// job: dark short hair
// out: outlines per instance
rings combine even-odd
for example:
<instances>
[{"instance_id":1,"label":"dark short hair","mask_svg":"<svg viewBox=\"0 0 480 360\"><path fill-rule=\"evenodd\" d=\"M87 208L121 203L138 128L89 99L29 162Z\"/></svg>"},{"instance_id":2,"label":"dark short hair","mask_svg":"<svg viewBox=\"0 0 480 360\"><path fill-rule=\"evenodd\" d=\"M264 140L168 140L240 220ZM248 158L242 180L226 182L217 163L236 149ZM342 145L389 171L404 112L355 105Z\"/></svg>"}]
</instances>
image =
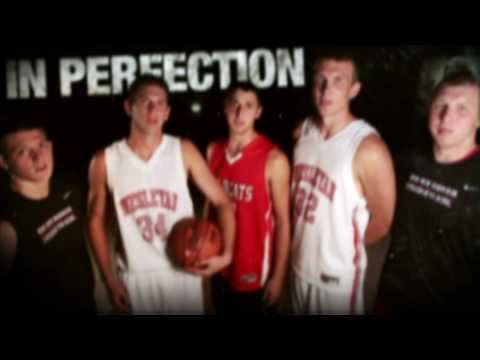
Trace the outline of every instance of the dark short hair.
<instances>
[{"instance_id":1,"label":"dark short hair","mask_svg":"<svg viewBox=\"0 0 480 360\"><path fill-rule=\"evenodd\" d=\"M312 62L312 68L314 74L317 67L321 63L329 60L349 62L353 65L353 81L360 81L360 73L358 57L357 51L350 47L331 47L327 48L317 48L313 49L312 54L313 61Z\"/></svg>"},{"instance_id":2,"label":"dark short hair","mask_svg":"<svg viewBox=\"0 0 480 360\"><path fill-rule=\"evenodd\" d=\"M254 86L251 82L234 82L229 85L225 92L225 103L229 101L230 101L234 94L237 90L241 90L245 92L250 92L254 93L256 97L259 104L261 106L262 102L258 88Z\"/></svg>"},{"instance_id":3,"label":"dark short hair","mask_svg":"<svg viewBox=\"0 0 480 360\"><path fill-rule=\"evenodd\" d=\"M446 57L442 56L425 60L420 71L420 78L418 91L422 113L428 112L432 103L436 98L442 89L448 86L468 85L468 84L480 87L480 80L479 71L476 59L470 56L462 56Z\"/></svg>"},{"instance_id":4,"label":"dark short hair","mask_svg":"<svg viewBox=\"0 0 480 360\"><path fill-rule=\"evenodd\" d=\"M127 93L127 97L128 101L133 102L144 87L152 85L162 88L166 94L167 103L169 102L170 92L167 83L162 79L151 74L142 74L135 79L130 86Z\"/></svg>"},{"instance_id":5,"label":"dark short hair","mask_svg":"<svg viewBox=\"0 0 480 360\"><path fill-rule=\"evenodd\" d=\"M43 119L37 117L33 114L28 113L24 112L21 113L17 112L8 112L4 111L0 113L0 155L6 156L5 139L6 141L7 136L21 131L36 130L40 130L44 132L48 138L48 130Z\"/></svg>"},{"instance_id":6,"label":"dark short hair","mask_svg":"<svg viewBox=\"0 0 480 360\"><path fill-rule=\"evenodd\" d=\"M433 101L441 90L447 86L470 85L476 86L480 88L480 77L475 63L472 58L462 57L455 57L448 60L445 64L439 77L433 88L431 101Z\"/></svg>"}]
</instances>

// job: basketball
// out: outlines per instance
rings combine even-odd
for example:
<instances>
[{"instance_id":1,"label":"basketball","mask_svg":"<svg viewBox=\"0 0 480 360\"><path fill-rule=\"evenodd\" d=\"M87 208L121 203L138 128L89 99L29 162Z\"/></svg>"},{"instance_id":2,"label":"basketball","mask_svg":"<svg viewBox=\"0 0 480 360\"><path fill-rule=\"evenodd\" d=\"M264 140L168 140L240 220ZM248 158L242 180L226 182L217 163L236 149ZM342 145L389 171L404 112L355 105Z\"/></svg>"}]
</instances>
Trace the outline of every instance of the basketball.
<instances>
[{"instance_id":1,"label":"basketball","mask_svg":"<svg viewBox=\"0 0 480 360\"><path fill-rule=\"evenodd\" d=\"M173 263L182 268L193 266L196 262L205 260L213 256L220 254L222 245L221 236L220 232L216 224L206 219L188 218L184 218L175 224L171 231L167 241L167 253Z\"/></svg>"}]
</instances>

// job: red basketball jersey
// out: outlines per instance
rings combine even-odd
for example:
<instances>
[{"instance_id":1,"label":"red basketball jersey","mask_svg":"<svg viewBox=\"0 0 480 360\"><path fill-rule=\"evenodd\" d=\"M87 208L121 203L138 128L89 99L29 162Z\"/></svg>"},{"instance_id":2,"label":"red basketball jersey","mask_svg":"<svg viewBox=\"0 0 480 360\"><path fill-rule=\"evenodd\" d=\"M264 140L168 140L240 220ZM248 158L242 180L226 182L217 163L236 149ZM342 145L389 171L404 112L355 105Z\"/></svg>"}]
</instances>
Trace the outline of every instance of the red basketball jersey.
<instances>
[{"instance_id":1,"label":"red basketball jersey","mask_svg":"<svg viewBox=\"0 0 480 360\"><path fill-rule=\"evenodd\" d=\"M268 154L275 146L264 136L259 135L233 158L227 154L227 141L215 143L209 165L214 175L219 179L225 190L235 204L236 224L236 236L232 264L222 274L236 291L254 291L264 286L270 272L272 261L272 243L273 229L272 206L269 195L266 171L266 165Z\"/></svg>"}]
</instances>

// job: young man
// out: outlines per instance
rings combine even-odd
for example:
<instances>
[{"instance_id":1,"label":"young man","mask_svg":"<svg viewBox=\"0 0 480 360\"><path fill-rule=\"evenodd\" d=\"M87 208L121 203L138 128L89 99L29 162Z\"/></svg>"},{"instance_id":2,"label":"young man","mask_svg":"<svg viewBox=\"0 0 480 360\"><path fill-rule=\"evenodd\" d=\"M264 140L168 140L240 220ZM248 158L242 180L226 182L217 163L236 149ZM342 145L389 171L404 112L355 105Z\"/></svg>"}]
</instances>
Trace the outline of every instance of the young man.
<instances>
[{"instance_id":1,"label":"young man","mask_svg":"<svg viewBox=\"0 0 480 360\"><path fill-rule=\"evenodd\" d=\"M224 109L228 124L229 132L228 139L210 144L207 153L211 170L220 181L234 203L237 228L232 264L220 274L214 277L212 287L214 304L217 314L265 314L267 309L275 310L271 305L276 305L282 292L288 256L290 232L289 209L289 191L290 171L287 157L265 137L256 132L255 123L262 114L262 105L256 88L247 83L239 83L231 86L227 91Z\"/></svg>"},{"instance_id":2,"label":"young man","mask_svg":"<svg viewBox=\"0 0 480 360\"><path fill-rule=\"evenodd\" d=\"M398 163L398 203L392 233L392 240L380 283L378 299L379 310L387 314L414 311L478 311L480 283L479 271L480 249L480 155L476 135L480 120L480 79L474 63L467 58L453 58L443 62L433 87L433 93L429 100L429 128L433 141L433 148L415 149L402 157Z\"/></svg>"},{"instance_id":3,"label":"young man","mask_svg":"<svg viewBox=\"0 0 480 360\"><path fill-rule=\"evenodd\" d=\"M9 188L0 210L0 274L2 286L2 309L8 311L14 310L23 313L83 312L88 313L95 313L93 268L88 254L85 233L85 210L79 188L72 180L56 175L52 177L54 166L52 144L42 126L32 121L21 119L6 118L1 121L5 125L0 138L0 167L9 173Z\"/></svg>"},{"instance_id":4,"label":"young man","mask_svg":"<svg viewBox=\"0 0 480 360\"><path fill-rule=\"evenodd\" d=\"M358 314L364 312L363 285L366 266L366 252L365 247L382 239L388 231L392 220L395 198L394 171L389 151L377 132L365 121L355 118L350 109L350 101L357 96L361 88L356 64L349 54L332 54L318 59L314 64L313 98L317 114L305 120L295 131L297 141L294 150L294 166L292 178L292 188L294 207L294 237L292 245L292 258L293 272L291 298L294 314Z\"/></svg>"},{"instance_id":5,"label":"young man","mask_svg":"<svg viewBox=\"0 0 480 360\"><path fill-rule=\"evenodd\" d=\"M149 75L144 75L137 78L132 85L124 105L127 113L131 119L130 133L128 138L118 141L96 154L92 159L90 173L89 216L89 231L92 244L101 272L115 309L122 312L145 313L202 314L204 310L204 294L202 288L202 276L209 276L227 266L231 262L234 234L234 216L231 203L219 184L211 174L205 161L191 142L163 133L163 127L170 113L168 88L162 80ZM219 211L220 226L224 242L223 254L212 258L187 271L176 269L166 256L166 239L173 225L182 218L193 216L193 207L186 180L189 175ZM123 270L117 275L112 266L106 224L107 206L111 196L125 259Z\"/></svg>"}]
</instances>

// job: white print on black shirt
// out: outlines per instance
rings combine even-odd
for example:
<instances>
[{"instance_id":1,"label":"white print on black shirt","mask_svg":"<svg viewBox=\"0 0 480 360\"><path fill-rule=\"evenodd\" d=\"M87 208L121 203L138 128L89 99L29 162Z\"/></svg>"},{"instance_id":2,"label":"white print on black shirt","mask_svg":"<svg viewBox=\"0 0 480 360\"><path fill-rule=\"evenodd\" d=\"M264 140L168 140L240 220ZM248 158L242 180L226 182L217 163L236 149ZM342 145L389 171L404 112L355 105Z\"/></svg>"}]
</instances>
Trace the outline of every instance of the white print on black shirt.
<instances>
[{"instance_id":1,"label":"white print on black shirt","mask_svg":"<svg viewBox=\"0 0 480 360\"><path fill-rule=\"evenodd\" d=\"M445 207L450 208L452 204L452 200L456 199L458 195L458 190L431 180L420 176L416 174L411 174L409 179L406 185L406 189L420 196L431 200Z\"/></svg>"},{"instance_id":2,"label":"white print on black shirt","mask_svg":"<svg viewBox=\"0 0 480 360\"><path fill-rule=\"evenodd\" d=\"M75 215L72 210L71 206L68 206L48 219L48 220L37 229L37 233L41 238L44 244L48 242L61 230L75 221L76 219Z\"/></svg>"}]
</instances>

